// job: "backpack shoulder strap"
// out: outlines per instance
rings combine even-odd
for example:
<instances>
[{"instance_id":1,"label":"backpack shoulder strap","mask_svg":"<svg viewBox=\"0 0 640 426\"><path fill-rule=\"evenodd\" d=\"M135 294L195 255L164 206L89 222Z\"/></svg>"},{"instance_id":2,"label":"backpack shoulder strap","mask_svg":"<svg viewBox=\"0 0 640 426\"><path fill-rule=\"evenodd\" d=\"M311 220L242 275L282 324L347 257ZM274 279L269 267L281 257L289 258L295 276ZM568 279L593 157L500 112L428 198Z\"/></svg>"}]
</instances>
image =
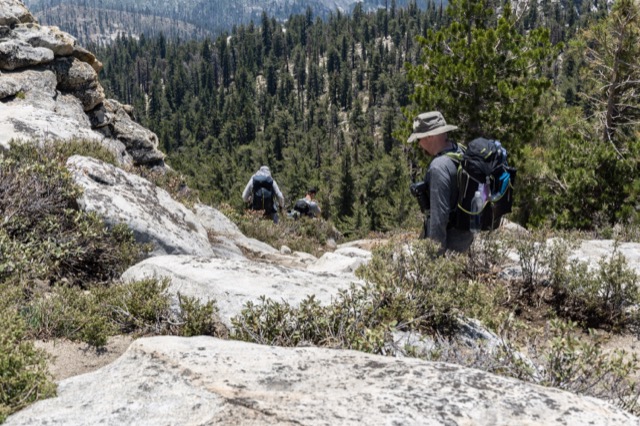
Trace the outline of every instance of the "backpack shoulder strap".
<instances>
[{"instance_id":1,"label":"backpack shoulder strap","mask_svg":"<svg viewBox=\"0 0 640 426\"><path fill-rule=\"evenodd\" d=\"M464 155L463 152L449 152L443 155L450 158L458 165L461 163L463 155Z\"/></svg>"},{"instance_id":2,"label":"backpack shoulder strap","mask_svg":"<svg viewBox=\"0 0 640 426\"><path fill-rule=\"evenodd\" d=\"M467 149L464 145L456 145L457 149L453 151L449 151L444 154L442 154L453 160L459 172L461 167L461 166L464 155Z\"/></svg>"}]
</instances>

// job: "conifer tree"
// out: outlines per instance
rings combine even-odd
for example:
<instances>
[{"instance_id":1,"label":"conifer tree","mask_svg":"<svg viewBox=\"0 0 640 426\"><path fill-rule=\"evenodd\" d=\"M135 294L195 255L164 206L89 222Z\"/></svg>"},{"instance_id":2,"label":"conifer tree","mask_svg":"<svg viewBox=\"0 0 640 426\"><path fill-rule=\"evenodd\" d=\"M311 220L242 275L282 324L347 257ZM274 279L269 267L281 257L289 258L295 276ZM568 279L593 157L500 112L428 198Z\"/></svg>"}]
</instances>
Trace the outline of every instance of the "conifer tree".
<instances>
[{"instance_id":1,"label":"conifer tree","mask_svg":"<svg viewBox=\"0 0 640 426\"><path fill-rule=\"evenodd\" d=\"M340 185L338 199L338 217L341 218L351 217L353 215L354 205L356 199L354 191L354 179L352 174L351 151L347 149L344 153L342 161Z\"/></svg>"},{"instance_id":2,"label":"conifer tree","mask_svg":"<svg viewBox=\"0 0 640 426\"><path fill-rule=\"evenodd\" d=\"M637 140L640 127L640 4L634 0L619 0L614 4L611 14L603 21L586 30L580 40L574 47L585 53L584 57L586 64L581 73L584 89L582 95L595 119L602 141L610 143L621 156L627 151L630 143Z\"/></svg>"},{"instance_id":3,"label":"conifer tree","mask_svg":"<svg viewBox=\"0 0 640 426\"><path fill-rule=\"evenodd\" d=\"M437 31L428 30L426 36L418 38L423 49L421 64L409 67L409 75L416 88L412 98L417 106L411 115L419 111L440 110L447 120L459 126L460 130L457 134L464 142L479 136L498 138L513 152L517 153L522 145L533 140L542 121L534 113L542 94L551 84L546 73L555 52L549 41L549 32L545 29L536 29L523 36L518 33L509 3L504 4L500 18L489 1L452 0L446 10L451 23Z\"/></svg>"}]
</instances>

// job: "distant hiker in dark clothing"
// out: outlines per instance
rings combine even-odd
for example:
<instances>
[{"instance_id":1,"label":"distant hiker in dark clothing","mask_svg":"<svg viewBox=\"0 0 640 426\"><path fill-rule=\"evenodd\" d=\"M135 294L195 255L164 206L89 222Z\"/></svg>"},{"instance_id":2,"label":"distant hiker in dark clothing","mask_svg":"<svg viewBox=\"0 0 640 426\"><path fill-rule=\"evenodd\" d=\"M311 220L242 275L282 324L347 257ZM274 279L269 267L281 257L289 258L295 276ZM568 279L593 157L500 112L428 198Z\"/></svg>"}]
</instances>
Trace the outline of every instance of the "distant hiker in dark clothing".
<instances>
[{"instance_id":1,"label":"distant hiker in dark clothing","mask_svg":"<svg viewBox=\"0 0 640 426\"><path fill-rule=\"evenodd\" d=\"M457 165L454 160L445 154L452 152L459 152L460 148L453 142L448 139L448 132L456 130L458 126L448 125L440 112L434 111L420 114L413 121L413 132L407 142L412 144L417 142L420 148L433 158L427 171L424 181L424 185L429 206L426 214L424 232L424 237L432 239L440 245L442 254L446 249L462 252L468 250L473 240L472 232L455 229L450 221L456 209L458 195L457 180Z\"/></svg>"},{"instance_id":2,"label":"distant hiker in dark clothing","mask_svg":"<svg viewBox=\"0 0 640 426\"><path fill-rule=\"evenodd\" d=\"M304 198L301 199L296 202L293 209L292 216L304 215L310 217L317 217L321 214L321 210L316 200L314 202L317 191L317 187L311 187L307 192Z\"/></svg>"},{"instance_id":3,"label":"distant hiker in dark clothing","mask_svg":"<svg viewBox=\"0 0 640 426\"><path fill-rule=\"evenodd\" d=\"M279 220L277 210L284 208L284 198L276 182L272 177L268 166L262 166L251 178L243 191L242 198L245 203L251 203L252 210L264 210L265 216L270 217L277 224Z\"/></svg>"}]
</instances>

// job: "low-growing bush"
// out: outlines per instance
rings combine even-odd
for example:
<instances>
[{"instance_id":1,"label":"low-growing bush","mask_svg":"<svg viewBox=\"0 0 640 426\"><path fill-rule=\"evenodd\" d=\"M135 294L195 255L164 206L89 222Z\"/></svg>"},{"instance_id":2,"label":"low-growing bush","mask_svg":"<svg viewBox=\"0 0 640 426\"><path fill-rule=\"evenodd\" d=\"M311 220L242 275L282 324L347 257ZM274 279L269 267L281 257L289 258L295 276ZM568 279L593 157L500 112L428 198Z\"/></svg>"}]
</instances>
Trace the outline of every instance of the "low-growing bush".
<instances>
[{"instance_id":1,"label":"low-growing bush","mask_svg":"<svg viewBox=\"0 0 640 426\"><path fill-rule=\"evenodd\" d=\"M20 315L10 307L2 306L0 310L0 355L0 423L2 423L8 415L23 408L40 399L54 396L56 388L47 370L46 355L41 351L36 349L32 343L26 339L26 327Z\"/></svg>"},{"instance_id":2,"label":"low-growing bush","mask_svg":"<svg viewBox=\"0 0 640 426\"><path fill-rule=\"evenodd\" d=\"M226 331L217 318L217 310L214 300L204 304L195 299L178 295L178 309L172 310L167 280L146 279L137 281L106 286L95 286L88 290L65 286L57 287L39 297L34 297L23 305L21 313L26 322L30 336L34 338L46 339L63 337L75 341L82 341L97 347L104 346L110 336L121 334L154 335L178 335L189 336L203 334L221 336L225 335Z\"/></svg>"},{"instance_id":3,"label":"low-growing bush","mask_svg":"<svg viewBox=\"0 0 640 426\"><path fill-rule=\"evenodd\" d=\"M473 243L470 247L466 261L466 273L469 277L474 278L486 277L495 275L504 265L507 260L507 253L509 246L503 239L509 239L505 233L495 232L489 232L487 233L481 233L476 236Z\"/></svg>"},{"instance_id":4,"label":"low-growing bush","mask_svg":"<svg viewBox=\"0 0 640 426\"><path fill-rule=\"evenodd\" d=\"M259 240L278 248L284 245L295 251L305 252L318 256L326 251L326 243L330 239L340 243L342 236L330 221L302 217L296 220L281 214L279 223L275 224L269 219L263 218L263 212L248 210L241 214L227 204L219 207L222 212L233 221L246 236Z\"/></svg>"},{"instance_id":5,"label":"low-growing bush","mask_svg":"<svg viewBox=\"0 0 640 426\"><path fill-rule=\"evenodd\" d=\"M395 330L415 330L425 334L451 335L459 324L458 319L461 314L482 318L496 316L493 302L499 298L499 289L483 287L480 283L464 278L465 262L462 256L446 257L436 257L437 247L431 241L421 240L410 247L400 243L391 244L377 249L369 264L360 268L357 273L367 283L362 286L352 285L349 290L341 291L334 302L327 306L322 306L312 297L305 300L297 307L263 298L259 304L249 303L240 315L233 319L235 338L266 344L293 346L304 344L355 349L377 353L381 352L389 332Z\"/></svg>"},{"instance_id":6,"label":"low-growing bush","mask_svg":"<svg viewBox=\"0 0 640 426\"><path fill-rule=\"evenodd\" d=\"M549 233L545 231L537 231L532 233L528 237L522 236L515 240L515 248L518 255L522 273L523 287L528 293L532 292L535 286L540 285L544 278L548 276L548 267L551 256L551 251L547 241L549 237Z\"/></svg>"},{"instance_id":7,"label":"low-growing bush","mask_svg":"<svg viewBox=\"0 0 640 426\"><path fill-rule=\"evenodd\" d=\"M234 330L232 338L256 343L291 347L308 345L359 350L378 354L384 345L385 331L390 331L390 324L385 324L372 314L376 307L368 297L367 290L352 286L350 290L341 292L336 302L329 306L322 306L312 295L302 301L297 308L286 302L278 302L262 297L259 303L255 304L249 302L240 315L232 319Z\"/></svg>"},{"instance_id":8,"label":"low-growing bush","mask_svg":"<svg viewBox=\"0 0 640 426\"><path fill-rule=\"evenodd\" d=\"M63 280L74 285L86 286L91 282L105 282L117 277L128 267L143 257L143 247L136 243L132 233L125 225L119 225L108 229L98 215L81 211L76 201L82 192L73 182L71 176L64 166L64 156L48 155L47 149L17 144L5 158L0 157L0 251L3 255L0 261L0 277L9 278L44 280L53 283Z\"/></svg>"},{"instance_id":9,"label":"low-growing bush","mask_svg":"<svg viewBox=\"0 0 640 426\"><path fill-rule=\"evenodd\" d=\"M195 298L182 295L178 293L180 310L175 320L171 322L174 333L183 336L188 337L200 335L208 335L220 337L228 337L228 333L225 326L219 321L219 311L215 303L215 301L211 300L203 304Z\"/></svg>"},{"instance_id":10,"label":"low-growing bush","mask_svg":"<svg viewBox=\"0 0 640 426\"><path fill-rule=\"evenodd\" d=\"M464 255L450 254L445 257L437 257L438 247L430 240L419 240L411 246L393 243L375 250L371 261L357 271L358 276L374 286L387 300L386 305L392 307L389 312L400 325L407 321L413 329L423 331L436 331L447 335L456 328L458 323L457 318L462 314L471 317L482 319L486 318L493 305L500 297L500 289L492 283L488 287L466 275L468 258Z\"/></svg>"},{"instance_id":11,"label":"low-growing bush","mask_svg":"<svg viewBox=\"0 0 640 426\"><path fill-rule=\"evenodd\" d=\"M524 364L513 357L506 356L502 359L514 362L513 376L523 380L558 388L579 394L591 396L610 401L620 407L636 414L640 413L638 409L638 400L640 393L636 377L639 365L636 356L620 350L608 354L603 351L602 346L591 329L588 337L580 337L582 331L577 328L577 323L552 320L547 325L544 332L530 338L526 343L527 354L535 363ZM514 355L512 350L503 351L501 355Z\"/></svg>"},{"instance_id":12,"label":"low-growing bush","mask_svg":"<svg viewBox=\"0 0 640 426\"><path fill-rule=\"evenodd\" d=\"M553 314L566 319L576 321L584 328L609 328L622 329L637 323L637 315L632 314L629 309L640 302L637 274L627 266L626 258L615 248L610 257L600 259L597 265L591 265L585 262L570 258L571 251L578 246L567 237L548 239L546 232L535 232L529 236L522 235L514 244L519 257L522 271L522 279L512 284L512 289L519 293L514 299L519 303L540 306L546 305Z\"/></svg>"},{"instance_id":13,"label":"low-growing bush","mask_svg":"<svg viewBox=\"0 0 640 426\"><path fill-rule=\"evenodd\" d=\"M41 163L43 159L47 159L55 161L60 164L65 164L68 158L74 155L79 155L94 158L113 165L118 164L115 154L98 141L93 140L75 139L70 140L54 140L36 144L26 141L11 141L11 150L6 154L9 158L18 159L23 162L36 163Z\"/></svg>"},{"instance_id":14,"label":"low-growing bush","mask_svg":"<svg viewBox=\"0 0 640 426\"><path fill-rule=\"evenodd\" d=\"M619 329L637 322L637 318L627 312L627 308L635 306L640 302L640 296L638 288L638 276L627 264L626 259L616 248L610 257L601 259L595 268L583 262L575 261L568 262L564 267L556 270L552 280L554 288L553 304L558 315L578 322L584 327L611 327Z\"/></svg>"},{"instance_id":15,"label":"low-growing bush","mask_svg":"<svg viewBox=\"0 0 640 426\"><path fill-rule=\"evenodd\" d=\"M521 337L527 326L510 318L503 322L499 332L501 339L498 345L488 345L481 341L471 345L467 342L462 343L458 340L437 339L432 350L427 352L416 352L419 357L430 360L453 363L545 386L558 388L574 393L603 399L635 414L640 414L638 403L640 388L636 379L639 365L636 356L622 351L615 351L609 354L604 352L601 343L591 329L586 337L576 323L553 320L547 323L543 330L531 329L525 332L526 338ZM514 340L521 340L520 349L514 344Z\"/></svg>"}]
</instances>

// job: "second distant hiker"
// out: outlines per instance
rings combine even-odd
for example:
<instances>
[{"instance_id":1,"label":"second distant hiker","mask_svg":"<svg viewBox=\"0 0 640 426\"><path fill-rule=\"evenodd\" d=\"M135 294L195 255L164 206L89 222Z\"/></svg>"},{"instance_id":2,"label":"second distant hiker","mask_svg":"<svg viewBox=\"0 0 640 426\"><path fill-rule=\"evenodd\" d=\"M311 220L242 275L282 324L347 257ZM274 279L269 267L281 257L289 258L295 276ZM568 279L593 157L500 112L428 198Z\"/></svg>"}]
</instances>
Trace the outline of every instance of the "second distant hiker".
<instances>
[{"instance_id":1,"label":"second distant hiker","mask_svg":"<svg viewBox=\"0 0 640 426\"><path fill-rule=\"evenodd\" d=\"M304 198L297 201L294 206L292 214L295 217L301 216L316 217L320 216L321 210L318 204L315 200L315 198L317 191L317 187L311 187L307 192Z\"/></svg>"},{"instance_id":2,"label":"second distant hiker","mask_svg":"<svg viewBox=\"0 0 640 426\"><path fill-rule=\"evenodd\" d=\"M279 220L277 212L279 208L283 208L284 204L284 197L276 182L272 177L268 166L261 166L259 170L253 175L247 184L243 192L242 196L244 203L250 203L252 210L263 210L266 216L271 218L277 224Z\"/></svg>"}]
</instances>

